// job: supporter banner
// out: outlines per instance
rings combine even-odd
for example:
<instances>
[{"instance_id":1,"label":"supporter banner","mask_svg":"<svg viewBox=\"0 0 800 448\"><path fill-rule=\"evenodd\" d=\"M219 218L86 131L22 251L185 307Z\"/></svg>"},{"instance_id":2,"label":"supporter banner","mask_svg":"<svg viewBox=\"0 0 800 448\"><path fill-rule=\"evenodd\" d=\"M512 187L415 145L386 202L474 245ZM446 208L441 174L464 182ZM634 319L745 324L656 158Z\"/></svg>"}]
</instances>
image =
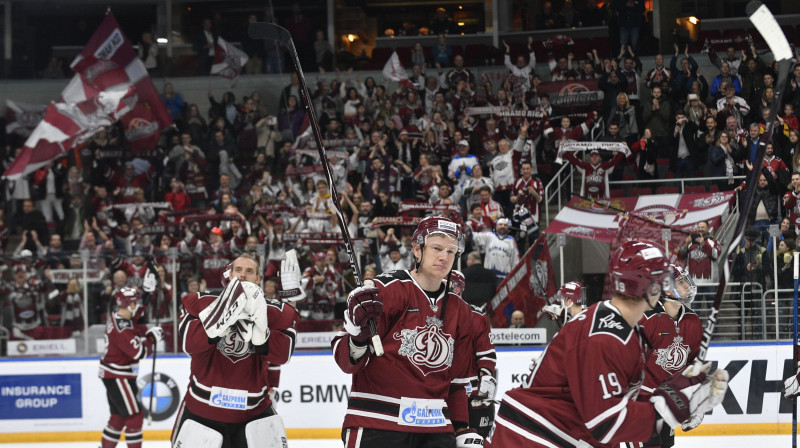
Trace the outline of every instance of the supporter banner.
<instances>
[{"instance_id":1,"label":"supporter banner","mask_svg":"<svg viewBox=\"0 0 800 448\"><path fill-rule=\"evenodd\" d=\"M460 206L452 204L450 205L434 205L424 202L408 201L404 201L399 204L399 212L422 211L430 214L431 211L436 212L457 213L461 214L461 210Z\"/></svg>"},{"instance_id":2,"label":"supporter banner","mask_svg":"<svg viewBox=\"0 0 800 448\"><path fill-rule=\"evenodd\" d=\"M32 104L12 101L7 99L5 116L6 122L6 134L16 134L27 138L42 120L48 105Z\"/></svg>"},{"instance_id":3,"label":"supporter banner","mask_svg":"<svg viewBox=\"0 0 800 448\"><path fill-rule=\"evenodd\" d=\"M150 208L171 208L171 204L167 202L146 202L142 203L136 203L114 204L108 207L113 208L124 210L149 207Z\"/></svg>"},{"instance_id":4,"label":"supporter banner","mask_svg":"<svg viewBox=\"0 0 800 448\"><path fill-rule=\"evenodd\" d=\"M35 375L0 375L0 420L34 420L67 419L82 418L82 395L81 374L77 373L61 374L52 374Z\"/></svg>"},{"instance_id":5,"label":"supporter banner","mask_svg":"<svg viewBox=\"0 0 800 448\"><path fill-rule=\"evenodd\" d=\"M222 37L218 37L210 74L221 76L230 80L234 80L239 74L248 61L250 59L245 52L237 48L226 41Z\"/></svg>"},{"instance_id":6,"label":"supporter banner","mask_svg":"<svg viewBox=\"0 0 800 448\"><path fill-rule=\"evenodd\" d=\"M530 110L518 110L512 109L506 106L486 106L484 107L468 107L465 112L466 115L495 115L501 117L526 117L542 119L546 114L540 111Z\"/></svg>"},{"instance_id":7,"label":"supporter banner","mask_svg":"<svg viewBox=\"0 0 800 448\"><path fill-rule=\"evenodd\" d=\"M41 339L38 340L9 341L7 344L8 350L8 356L27 356L50 355L68 355L76 353L76 343L75 339Z\"/></svg>"},{"instance_id":8,"label":"supporter banner","mask_svg":"<svg viewBox=\"0 0 800 448\"><path fill-rule=\"evenodd\" d=\"M422 219L422 217L410 217L394 216L392 217L376 217L372 219L371 225L371 229L376 229L381 227L402 226L409 226L416 227Z\"/></svg>"},{"instance_id":9,"label":"supporter banner","mask_svg":"<svg viewBox=\"0 0 800 448\"><path fill-rule=\"evenodd\" d=\"M623 213L606 207L603 204L653 220L660 224L668 226L674 230L690 231L696 228L696 223L702 220L708 221L711 228L718 228L729 212L730 207L735 199L735 192L717 192L713 193L646 195L637 197L606 199L594 202L575 197L561 210L544 232L549 233L562 233L574 237L611 243L617 237L623 220Z\"/></svg>"},{"instance_id":10,"label":"supporter banner","mask_svg":"<svg viewBox=\"0 0 800 448\"><path fill-rule=\"evenodd\" d=\"M294 167L290 166L286 168L285 173L288 176L305 176L311 174L319 173L324 172L324 168L320 165L310 165L306 166Z\"/></svg>"},{"instance_id":11,"label":"supporter banner","mask_svg":"<svg viewBox=\"0 0 800 448\"><path fill-rule=\"evenodd\" d=\"M585 112L588 110L600 110L604 97L604 92L598 88L598 80L573 80L571 81L545 82L540 83L537 88L538 93L545 93L549 94L550 104L563 113Z\"/></svg>"},{"instance_id":12,"label":"supporter banner","mask_svg":"<svg viewBox=\"0 0 800 448\"><path fill-rule=\"evenodd\" d=\"M58 284L66 284L72 279L78 279L79 281L83 281L83 269L51 269L50 271L52 278L51 282ZM86 271L88 283L99 283L105 279L105 271L99 270L92 270L90 269Z\"/></svg>"},{"instance_id":13,"label":"supporter banner","mask_svg":"<svg viewBox=\"0 0 800 448\"><path fill-rule=\"evenodd\" d=\"M398 53L394 50L390 57L385 64L382 72L385 80L390 81L398 82L403 86L412 88L413 84L409 80L408 74L399 59Z\"/></svg>"},{"instance_id":14,"label":"supporter banner","mask_svg":"<svg viewBox=\"0 0 800 448\"><path fill-rule=\"evenodd\" d=\"M174 224L175 225L163 224L155 224L151 225L146 225L142 227L143 228L136 233L142 234L151 235L165 234L174 235L181 233L181 229L180 225Z\"/></svg>"},{"instance_id":15,"label":"supporter banner","mask_svg":"<svg viewBox=\"0 0 800 448\"><path fill-rule=\"evenodd\" d=\"M631 152L628 146L621 142L587 142L571 141L567 140L559 146L559 152L558 156L561 157L562 152L571 152L590 151L595 149L600 150L622 152L626 157L630 156Z\"/></svg>"},{"instance_id":16,"label":"supporter banner","mask_svg":"<svg viewBox=\"0 0 800 448\"><path fill-rule=\"evenodd\" d=\"M504 328L508 326L512 312L520 309L525 315L525 323L527 327L533 327L538 320L539 312L548 299L556 293L556 286L550 254L545 235L541 235L528 251L524 254L519 263L515 266L498 287L496 295L489 303L488 312L493 328Z\"/></svg>"},{"instance_id":17,"label":"supporter banner","mask_svg":"<svg viewBox=\"0 0 800 448\"><path fill-rule=\"evenodd\" d=\"M487 96L485 86L487 82L492 83L493 90L497 90L498 87L503 85L508 80L512 86L511 92L507 92L512 98L514 103L520 103L523 101L525 90L521 78L508 72L488 72L481 75L480 84L480 88L477 89L478 101L485 101Z\"/></svg>"},{"instance_id":18,"label":"supporter banner","mask_svg":"<svg viewBox=\"0 0 800 448\"><path fill-rule=\"evenodd\" d=\"M547 344L546 329L542 328L492 328L489 334L489 338L494 345L522 345L543 344Z\"/></svg>"},{"instance_id":19,"label":"supporter banner","mask_svg":"<svg viewBox=\"0 0 800 448\"><path fill-rule=\"evenodd\" d=\"M184 217L183 222L187 224L214 221L237 221L242 222L243 220L240 215L222 214L210 214L208 215L190 215Z\"/></svg>"},{"instance_id":20,"label":"supporter banner","mask_svg":"<svg viewBox=\"0 0 800 448\"><path fill-rule=\"evenodd\" d=\"M300 216L304 214L304 210L302 208L279 205L262 204L255 207L254 212L258 214L265 215L273 214L277 213L286 214L290 214Z\"/></svg>"},{"instance_id":21,"label":"supporter banner","mask_svg":"<svg viewBox=\"0 0 800 448\"><path fill-rule=\"evenodd\" d=\"M323 139L322 143L325 148L338 148L345 147L343 148L359 146L361 144L361 140L357 139ZM317 145L315 140L310 140L306 147L309 148L314 149L313 154L304 154L308 151L303 151L304 155L308 155L314 157L319 158L319 154L316 150ZM332 151L328 150L326 153L331 158ZM350 154L345 154L343 155L338 155L338 157L346 157Z\"/></svg>"},{"instance_id":22,"label":"supporter banner","mask_svg":"<svg viewBox=\"0 0 800 448\"><path fill-rule=\"evenodd\" d=\"M314 158L316 160L320 160L319 152L315 149L316 150L304 149L299 149L295 151L295 155L300 156L305 156ZM341 159L347 160L349 156L349 153L345 151L341 151L329 150L326 149L326 154L329 159L333 157L337 157ZM323 143L326 148L328 146Z\"/></svg>"}]
</instances>

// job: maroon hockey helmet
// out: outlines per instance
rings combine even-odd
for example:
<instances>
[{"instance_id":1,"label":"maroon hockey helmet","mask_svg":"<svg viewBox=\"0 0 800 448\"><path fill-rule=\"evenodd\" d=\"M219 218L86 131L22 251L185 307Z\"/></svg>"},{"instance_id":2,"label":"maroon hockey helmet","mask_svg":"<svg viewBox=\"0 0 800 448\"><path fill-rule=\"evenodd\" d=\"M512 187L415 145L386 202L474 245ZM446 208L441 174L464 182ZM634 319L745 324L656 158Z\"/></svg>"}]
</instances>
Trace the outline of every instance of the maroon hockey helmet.
<instances>
[{"instance_id":1,"label":"maroon hockey helmet","mask_svg":"<svg viewBox=\"0 0 800 448\"><path fill-rule=\"evenodd\" d=\"M450 282L449 287L451 292L461 297L465 288L465 277L461 271L457 270L453 270L450 275Z\"/></svg>"},{"instance_id":2,"label":"maroon hockey helmet","mask_svg":"<svg viewBox=\"0 0 800 448\"><path fill-rule=\"evenodd\" d=\"M649 242L627 241L620 246L611 256L610 268L611 286L612 292L630 297L641 298L651 296L660 296L661 291L671 289L672 279L669 270L669 262L660 248Z\"/></svg>"},{"instance_id":3,"label":"maroon hockey helmet","mask_svg":"<svg viewBox=\"0 0 800 448\"><path fill-rule=\"evenodd\" d=\"M582 305L586 302L585 299L586 292L582 283L575 281L574 281L563 284L556 295L556 300L561 300L565 306L568 300L572 301L573 304Z\"/></svg>"},{"instance_id":4,"label":"maroon hockey helmet","mask_svg":"<svg viewBox=\"0 0 800 448\"><path fill-rule=\"evenodd\" d=\"M120 289L115 295L115 299L116 305L120 308L127 308L134 303L141 304L141 296L139 292L136 288L126 286Z\"/></svg>"},{"instance_id":5,"label":"maroon hockey helmet","mask_svg":"<svg viewBox=\"0 0 800 448\"><path fill-rule=\"evenodd\" d=\"M412 236L412 243L421 247L426 244L428 236L433 235L442 235L456 239L457 244L457 253L460 254L464 251L465 246L464 237L460 225L447 218L440 216L430 216L421 220Z\"/></svg>"}]
</instances>

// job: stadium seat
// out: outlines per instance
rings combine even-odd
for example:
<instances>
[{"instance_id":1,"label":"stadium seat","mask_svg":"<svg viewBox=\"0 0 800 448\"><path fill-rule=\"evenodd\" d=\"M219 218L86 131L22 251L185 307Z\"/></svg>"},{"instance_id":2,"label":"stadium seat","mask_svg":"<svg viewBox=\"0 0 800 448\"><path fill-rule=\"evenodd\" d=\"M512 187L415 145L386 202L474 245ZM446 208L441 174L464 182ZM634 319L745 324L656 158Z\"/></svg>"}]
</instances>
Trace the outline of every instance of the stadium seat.
<instances>
[{"instance_id":1,"label":"stadium seat","mask_svg":"<svg viewBox=\"0 0 800 448\"><path fill-rule=\"evenodd\" d=\"M629 195L630 196L632 197L646 195L652 195L653 193L651 188L647 187L641 187L639 188L635 188L630 190Z\"/></svg>"},{"instance_id":2,"label":"stadium seat","mask_svg":"<svg viewBox=\"0 0 800 448\"><path fill-rule=\"evenodd\" d=\"M632 174L624 174L622 180L628 181L630 180L634 180L634 175Z\"/></svg>"},{"instance_id":3,"label":"stadium seat","mask_svg":"<svg viewBox=\"0 0 800 448\"><path fill-rule=\"evenodd\" d=\"M680 192L679 188L677 187L660 187L656 189L656 194L676 194Z\"/></svg>"},{"instance_id":4,"label":"stadium seat","mask_svg":"<svg viewBox=\"0 0 800 448\"><path fill-rule=\"evenodd\" d=\"M709 188L709 192L718 192L720 191L719 187L715 184L714 184Z\"/></svg>"},{"instance_id":5,"label":"stadium seat","mask_svg":"<svg viewBox=\"0 0 800 448\"><path fill-rule=\"evenodd\" d=\"M701 186L688 186L684 188L684 193L704 193L706 192L705 187Z\"/></svg>"},{"instance_id":6,"label":"stadium seat","mask_svg":"<svg viewBox=\"0 0 800 448\"><path fill-rule=\"evenodd\" d=\"M625 197L625 193L623 189L611 189L610 192L610 197L613 198L618 198Z\"/></svg>"}]
</instances>

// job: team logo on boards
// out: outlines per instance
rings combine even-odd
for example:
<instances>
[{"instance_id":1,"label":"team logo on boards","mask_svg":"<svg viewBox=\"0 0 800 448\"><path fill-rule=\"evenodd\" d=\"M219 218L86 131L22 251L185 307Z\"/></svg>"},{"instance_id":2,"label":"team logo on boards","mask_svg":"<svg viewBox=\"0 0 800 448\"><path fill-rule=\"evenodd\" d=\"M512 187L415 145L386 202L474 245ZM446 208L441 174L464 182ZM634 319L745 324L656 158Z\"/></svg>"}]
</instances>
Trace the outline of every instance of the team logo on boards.
<instances>
[{"instance_id":1,"label":"team logo on boards","mask_svg":"<svg viewBox=\"0 0 800 448\"><path fill-rule=\"evenodd\" d=\"M401 341L401 346L397 352L401 355L407 357L416 368L426 376L431 373L447 369L452 365L454 353L454 339L442 330L442 321L432 316L427 318L425 326L412 329L404 329L393 334L394 339Z\"/></svg>"}]
</instances>

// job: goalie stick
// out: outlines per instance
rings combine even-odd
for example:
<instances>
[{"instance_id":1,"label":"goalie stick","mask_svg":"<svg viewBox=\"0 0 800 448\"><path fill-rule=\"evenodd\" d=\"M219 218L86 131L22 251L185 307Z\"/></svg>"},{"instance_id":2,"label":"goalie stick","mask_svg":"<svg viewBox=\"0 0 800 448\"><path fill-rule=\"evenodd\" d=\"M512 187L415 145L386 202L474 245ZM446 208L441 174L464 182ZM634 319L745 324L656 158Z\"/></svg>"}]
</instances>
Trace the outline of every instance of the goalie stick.
<instances>
[{"instance_id":1,"label":"goalie stick","mask_svg":"<svg viewBox=\"0 0 800 448\"><path fill-rule=\"evenodd\" d=\"M287 48L292 56L301 89L301 94L303 98L313 132L320 159L335 208L338 223L342 233L342 237L357 287L364 285L351 239L347 227L347 222L343 214L325 148L322 141L321 133L314 108L312 103L298 55L291 36L288 30L275 24L262 22L260 23L251 23L248 28L248 36L253 39L268 39L280 42ZM384 352L380 338L377 332L377 326L374 319L370 319L369 326L372 344L377 356L382 356Z\"/></svg>"},{"instance_id":2,"label":"goalie stick","mask_svg":"<svg viewBox=\"0 0 800 448\"><path fill-rule=\"evenodd\" d=\"M737 248L741 241L747 219L748 210L751 206L765 151L766 146L771 140L776 117L781 101L791 63L792 53L785 36L769 9L758 0L752 0L747 4L746 11L751 21L764 38L778 63L778 78L775 85L781 90L776 91L774 101L770 109L769 119L761 136L753 170L747 178L747 188L744 200L741 205L738 218L732 240L725 255L723 265L724 269L704 331L697 359L701 363L707 362L707 352L717 324L717 317L729 276L730 264Z\"/></svg>"}]
</instances>

